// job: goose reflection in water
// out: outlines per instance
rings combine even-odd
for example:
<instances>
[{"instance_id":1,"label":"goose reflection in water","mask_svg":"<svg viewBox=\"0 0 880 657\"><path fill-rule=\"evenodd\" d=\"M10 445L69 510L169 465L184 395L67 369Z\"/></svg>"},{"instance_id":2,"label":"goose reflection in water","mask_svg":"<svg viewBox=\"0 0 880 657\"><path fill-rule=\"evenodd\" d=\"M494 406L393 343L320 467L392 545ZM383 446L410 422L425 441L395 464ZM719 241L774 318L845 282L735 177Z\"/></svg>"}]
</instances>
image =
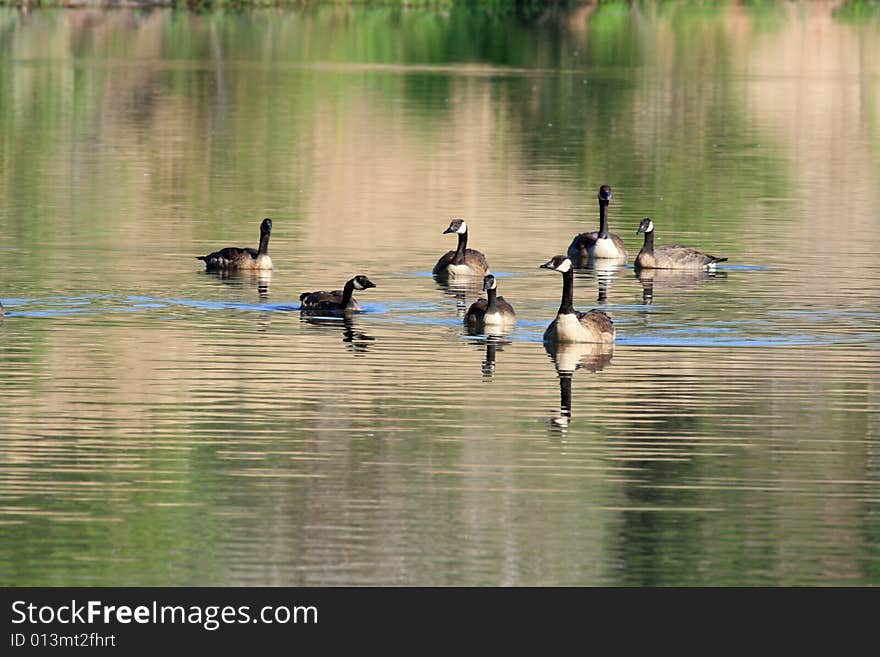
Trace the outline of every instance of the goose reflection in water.
<instances>
[{"instance_id":1,"label":"goose reflection in water","mask_svg":"<svg viewBox=\"0 0 880 657\"><path fill-rule=\"evenodd\" d=\"M256 288L261 301L269 299L269 287L272 277L272 270L219 270L203 272L204 275L215 279L226 285L240 289L249 289Z\"/></svg>"},{"instance_id":2,"label":"goose reflection in water","mask_svg":"<svg viewBox=\"0 0 880 657\"><path fill-rule=\"evenodd\" d=\"M636 269L635 274L643 287L643 295L642 304L647 305L653 304L655 285L664 290L684 290L715 280L722 280L727 278L727 272L691 270L659 269Z\"/></svg>"},{"instance_id":3,"label":"goose reflection in water","mask_svg":"<svg viewBox=\"0 0 880 657\"><path fill-rule=\"evenodd\" d=\"M569 425L572 415L572 381L574 372L579 369L595 373L601 370L609 364L612 359L614 348L613 344L579 343L559 343L545 342L544 347L554 363L559 380L560 390L560 414L549 418L550 427L564 432Z\"/></svg>"},{"instance_id":4,"label":"goose reflection in water","mask_svg":"<svg viewBox=\"0 0 880 657\"><path fill-rule=\"evenodd\" d=\"M619 271L623 270L624 265L614 260L594 260L590 261L582 259L578 262L574 262L575 269L584 274L584 277L595 277L597 284L598 291L597 298L597 303L602 304L607 303L608 290L612 287L613 282Z\"/></svg>"},{"instance_id":5,"label":"goose reflection in water","mask_svg":"<svg viewBox=\"0 0 880 657\"><path fill-rule=\"evenodd\" d=\"M481 367L482 375L485 380L492 380L496 366L496 354L504 350L504 346L511 344L510 340L505 339L504 335L498 334L491 334L474 341L479 350L485 345L485 358L482 362ZM468 333L472 335L477 335L469 330Z\"/></svg>"},{"instance_id":6,"label":"goose reflection in water","mask_svg":"<svg viewBox=\"0 0 880 657\"><path fill-rule=\"evenodd\" d=\"M319 327L331 327L337 329L342 329L342 342L346 344L349 350L356 355L361 355L367 353L369 345L375 338L359 330L356 324L354 316L347 314L340 317L324 317L307 314L300 314L301 321Z\"/></svg>"}]
</instances>

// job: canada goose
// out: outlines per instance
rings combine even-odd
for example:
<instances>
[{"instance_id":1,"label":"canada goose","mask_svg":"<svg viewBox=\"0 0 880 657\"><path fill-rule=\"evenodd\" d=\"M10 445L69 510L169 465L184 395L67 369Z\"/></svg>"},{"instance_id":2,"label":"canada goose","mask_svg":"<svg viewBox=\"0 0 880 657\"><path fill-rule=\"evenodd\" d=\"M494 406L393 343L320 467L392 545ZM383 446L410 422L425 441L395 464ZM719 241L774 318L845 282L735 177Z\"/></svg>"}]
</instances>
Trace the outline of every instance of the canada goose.
<instances>
[{"instance_id":1,"label":"canada goose","mask_svg":"<svg viewBox=\"0 0 880 657\"><path fill-rule=\"evenodd\" d=\"M515 309L502 297L497 295L497 283L494 275L489 274L484 277L483 288L487 293L487 299L481 298L472 304L465 315L464 321L469 327L474 328L485 326L502 327L511 326L516 323Z\"/></svg>"},{"instance_id":2,"label":"canada goose","mask_svg":"<svg viewBox=\"0 0 880 657\"><path fill-rule=\"evenodd\" d=\"M336 313L357 312L361 310L359 303L352 296L353 290L365 290L377 286L364 275L358 275L346 282L343 290L307 292L300 295L301 311L310 312L325 312Z\"/></svg>"},{"instance_id":3,"label":"canada goose","mask_svg":"<svg viewBox=\"0 0 880 657\"><path fill-rule=\"evenodd\" d=\"M269 241L272 228L272 222L270 218L265 218L260 225L260 240L258 249L247 247L227 247L204 256L198 256L197 259L205 261L206 271L219 271L232 269L265 270L272 270L272 261L268 254Z\"/></svg>"},{"instance_id":4,"label":"canada goose","mask_svg":"<svg viewBox=\"0 0 880 657\"><path fill-rule=\"evenodd\" d=\"M621 264L625 264L627 260L627 252L624 244L619 235L609 232L608 227L608 206L613 193L609 185L601 185L598 194L600 213L600 226L598 231L579 234L574 239L568 249L568 257L574 262L581 264L586 261L611 259L616 260Z\"/></svg>"},{"instance_id":5,"label":"canada goose","mask_svg":"<svg viewBox=\"0 0 880 657\"><path fill-rule=\"evenodd\" d=\"M476 250L467 248L467 225L464 219L458 218L453 220L443 234L454 233L458 235L458 243L456 251L449 251L440 258L433 269L433 274L439 278L445 279L458 277L485 276L489 271L489 266L484 254Z\"/></svg>"},{"instance_id":6,"label":"canada goose","mask_svg":"<svg viewBox=\"0 0 880 657\"><path fill-rule=\"evenodd\" d=\"M692 248L676 245L670 245L654 248L654 226L652 220L647 217L641 220L637 233L645 233L644 244L635 261L635 269L674 269L711 270L715 268L716 263L725 261L728 259L705 254Z\"/></svg>"},{"instance_id":7,"label":"canada goose","mask_svg":"<svg viewBox=\"0 0 880 657\"><path fill-rule=\"evenodd\" d=\"M574 275L572 261L567 256L559 255L539 267L555 270L563 274L563 289L561 303L556 317L546 329L543 337L544 341L559 342L585 342L607 344L613 343L616 335L612 320L604 312L595 309L584 313L575 310L573 304Z\"/></svg>"}]
</instances>

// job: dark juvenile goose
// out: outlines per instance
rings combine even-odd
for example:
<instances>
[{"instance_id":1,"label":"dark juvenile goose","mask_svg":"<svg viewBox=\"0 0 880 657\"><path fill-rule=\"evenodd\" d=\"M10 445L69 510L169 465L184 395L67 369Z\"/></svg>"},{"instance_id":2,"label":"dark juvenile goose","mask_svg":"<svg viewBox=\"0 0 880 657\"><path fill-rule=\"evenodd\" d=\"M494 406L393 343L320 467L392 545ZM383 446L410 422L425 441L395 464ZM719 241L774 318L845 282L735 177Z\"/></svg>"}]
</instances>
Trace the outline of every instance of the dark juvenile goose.
<instances>
[{"instance_id":1,"label":"dark juvenile goose","mask_svg":"<svg viewBox=\"0 0 880 657\"><path fill-rule=\"evenodd\" d=\"M197 259L205 261L206 271L237 270L272 270L272 261L268 254L269 240L272 228L272 220L265 217L260 226L260 240L258 249L247 247L227 247L204 256L198 256Z\"/></svg>"},{"instance_id":2,"label":"dark juvenile goose","mask_svg":"<svg viewBox=\"0 0 880 657\"><path fill-rule=\"evenodd\" d=\"M364 275L358 275L346 282L343 290L307 292L300 295L301 311L312 312L335 313L357 312L361 310L359 303L352 296L353 290L365 290L377 286Z\"/></svg>"},{"instance_id":3,"label":"dark juvenile goose","mask_svg":"<svg viewBox=\"0 0 880 657\"><path fill-rule=\"evenodd\" d=\"M489 273L489 266L484 254L479 251L467 248L467 225L464 219L458 218L453 220L443 234L454 233L458 235L458 245L456 251L449 251L440 258L433 269L433 274L439 278L446 279L461 277L472 277L477 276L482 277Z\"/></svg>"},{"instance_id":4,"label":"dark juvenile goose","mask_svg":"<svg viewBox=\"0 0 880 657\"><path fill-rule=\"evenodd\" d=\"M723 262L728 259L705 254L690 247L671 245L654 248L654 226L652 220L646 217L640 223L637 234L644 233L644 244L635 261L635 269L679 269L702 270L713 270L717 262Z\"/></svg>"},{"instance_id":5,"label":"dark juvenile goose","mask_svg":"<svg viewBox=\"0 0 880 657\"><path fill-rule=\"evenodd\" d=\"M464 321L470 328L487 327L504 327L511 326L516 323L516 316L513 307L501 296L497 296L497 282L493 275L489 274L484 277L483 288L487 293L487 299L481 298L471 305L465 316Z\"/></svg>"},{"instance_id":6,"label":"dark juvenile goose","mask_svg":"<svg viewBox=\"0 0 880 657\"><path fill-rule=\"evenodd\" d=\"M622 264L626 264L627 254L625 246L619 235L609 232L608 225L608 208L612 195L612 189L607 185L601 185L598 194L600 213L600 226L598 231L578 234L573 240L568 250L568 257L577 263L598 259L603 260L617 260Z\"/></svg>"},{"instance_id":7,"label":"dark juvenile goose","mask_svg":"<svg viewBox=\"0 0 880 657\"><path fill-rule=\"evenodd\" d=\"M611 318L603 312L595 309L587 312L577 312L573 305L574 272L571 260L567 256L559 255L539 267L555 270L563 274L563 287L561 303L556 317L546 329L543 338L545 342L584 342L604 344L612 344L615 338L615 330Z\"/></svg>"}]
</instances>

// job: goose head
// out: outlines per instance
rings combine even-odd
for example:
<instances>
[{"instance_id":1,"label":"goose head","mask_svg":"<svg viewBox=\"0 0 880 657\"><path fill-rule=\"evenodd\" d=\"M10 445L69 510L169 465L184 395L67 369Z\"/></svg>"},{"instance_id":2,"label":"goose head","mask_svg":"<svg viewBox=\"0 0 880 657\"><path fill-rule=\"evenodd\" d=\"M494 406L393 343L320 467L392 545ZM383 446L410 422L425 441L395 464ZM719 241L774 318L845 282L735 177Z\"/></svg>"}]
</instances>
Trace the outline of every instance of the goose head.
<instances>
[{"instance_id":1,"label":"goose head","mask_svg":"<svg viewBox=\"0 0 880 657\"><path fill-rule=\"evenodd\" d=\"M641 220L637 233L638 234L645 233L649 233L653 232L654 228L652 220L648 217L646 217Z\"/></svg>"},{"instance_id":2,"label":"goose head","mask_svg":"<svg viewBox=\"0 0 880 657\"><path fill-rule=\"evenodd\" d=\"M566 273L572 269L572 262L567 256L561 255L557 255L549 261L539 266L539 268L544 268L554 270L562 273Z\"/></svg>"}]
</instances>

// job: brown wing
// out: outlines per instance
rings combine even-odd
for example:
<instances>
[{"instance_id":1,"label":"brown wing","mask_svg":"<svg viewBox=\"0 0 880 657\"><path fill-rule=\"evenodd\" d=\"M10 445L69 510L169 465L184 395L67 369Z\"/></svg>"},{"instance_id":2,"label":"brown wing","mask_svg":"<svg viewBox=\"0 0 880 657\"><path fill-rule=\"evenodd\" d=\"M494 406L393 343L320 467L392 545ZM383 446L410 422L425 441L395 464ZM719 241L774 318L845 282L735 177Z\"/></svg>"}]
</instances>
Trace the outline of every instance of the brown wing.
<instances>
[{"instance_id":1,"label":"brown wing","mask_svg":"<svg viewBox=\"0 0 880 657\"><path fill-rule=\"evenodd\" d=\"M483 253L479 251L471 249L466 249L465 254L465 263L478 275L482 276L489 272L489 265L487 260Z\"/></svg>"},{"instance_id":2,"label":"brown wing","mask_svg":"<svg viewBox=\"0 0 880 657\"><path fill-rule=\"evenodd\" d=\"M334 305L338 306L342 302L343 292L340 290L332 291L319 291L304 293L300 295L300 299L302 308L311 309L320 309L323 305L324 307Z\"/></svg>"},{"instance_id":3,"label":"brown wing","mask_svg":"<svg viewBox=\"0 0 880 657\"><path fill-rule=\"evenodd\" d=\"M488 306L488 302L486 298L481 298L472 303L467 312L465 318L468 323L475 323L480 321L485 315Z\"/></svg>"},{"instance_id":4,"label":"brown wing","mask_svg":"<svg viewBox=\"0 0 880 657\"><path fill-rule=\"evenodd\" d=\"M498 296L496 300L497 306L499 311L503 314L515 314L513 307L505 300L503 296Z\"/></svg>"},{"instance_id":5,"label":"brown wing","mask_svg":"<svg viewBox=\"0 0 880 657\"><path fill-rule=\"evenodd\" d=\"M609 232L609 236L617 247L620 252L624 255L627 255L627 251L624 242L618 234L610 233Z\"/></svg>"},{"instance_id":6,"label":"brown wing","mask_svg":"<svg viewBox=\"0 0 880 657\"><path fill-rule=\"evenodd\" d=\"M585 259L589 257L589 250L599 238L599 231L592 232L579 234L573 240L568 249L567 256L574 261ZM624 243L621 237L617 234L609 232L609 236L623 256L627 256L627 251Z\"/></svg>"},{"instance_id":7,"label":"brown wing","mask_svg":"<svg viewBox=\"0 0 880 657\"><path fill-rule=\"evenodd\" d=\"M583 325L592 327L603 333L614 334L614 328L612 319L605 312L595 309L585 312L577 312L579 322Z\"/></svg>"},{"instance_id":8,"label":"brown wing","mask_svg":"<svg viewBox=\"0 0 880 657\"><path fill-rule=\"evenodd\" d=\"M598 238L598 230L593 232L581 233L574 238L568 249L568 257L573 260L588 257L588 250L595 242Z\"/></svg>"},{"instance_id":9,"label":"brown wing","mask_svg":"<svg viewBox=\"0 0 880 657\"><path fill-rule=\"evenodd\" d=\"M489 266L484 254L476 250L469 248L465 250L464 263L472 269L473 269L476 275L484 275L489 272ZM456 251L449 251L439 259L433 270L433 274L441 274L453 261L455 257Z\"/></svg>"},{"instance_id":10,"label":"brown wing","mask_svg":"<svg viewBox=\"0 0 880 657\"><path fill-rule=\"evenodd\" d=\"M693 248L677 245L658 247L654 249L655 266L659 268L688 268L701 269L707 265L717 262L726 261L726 258L721 258L703 253Z\"/></svg>"},{"instance_id":11,"label":"brown wing","mask_svg":"<svg viewBox=\"0 0 880 657\"><path fill-rule=\"evenodd\" d=\"M433 273L436 274L440 273L443 270L451 263L454 258L456 252L454 251L449 251L440 258L433 269Z\"/></svg>"},{"instance_id":12,"label":"brown wing","mask_svg":"<svg viewBox=\"0 0 880 657\"><path fill-rule=\"evenodd\" d=\"M549 341L555 332L557 322L557 318L554 318L551 322L547 327L543 335L543 341Z\"/></svg>"},{"instance_id":13,"label":"brown wing","mask_svg":"<svg viewBox=\"0 0 880 657\"><path fill-rule=\"evenodd\" d=\"M204 261L207 269L220 269L234 266L238 259L245 255L249 255L253 258L257 258L257 250L247 247L227 247L204 256L198 256L197 259Z\"/></svg>"}]
</instances>

